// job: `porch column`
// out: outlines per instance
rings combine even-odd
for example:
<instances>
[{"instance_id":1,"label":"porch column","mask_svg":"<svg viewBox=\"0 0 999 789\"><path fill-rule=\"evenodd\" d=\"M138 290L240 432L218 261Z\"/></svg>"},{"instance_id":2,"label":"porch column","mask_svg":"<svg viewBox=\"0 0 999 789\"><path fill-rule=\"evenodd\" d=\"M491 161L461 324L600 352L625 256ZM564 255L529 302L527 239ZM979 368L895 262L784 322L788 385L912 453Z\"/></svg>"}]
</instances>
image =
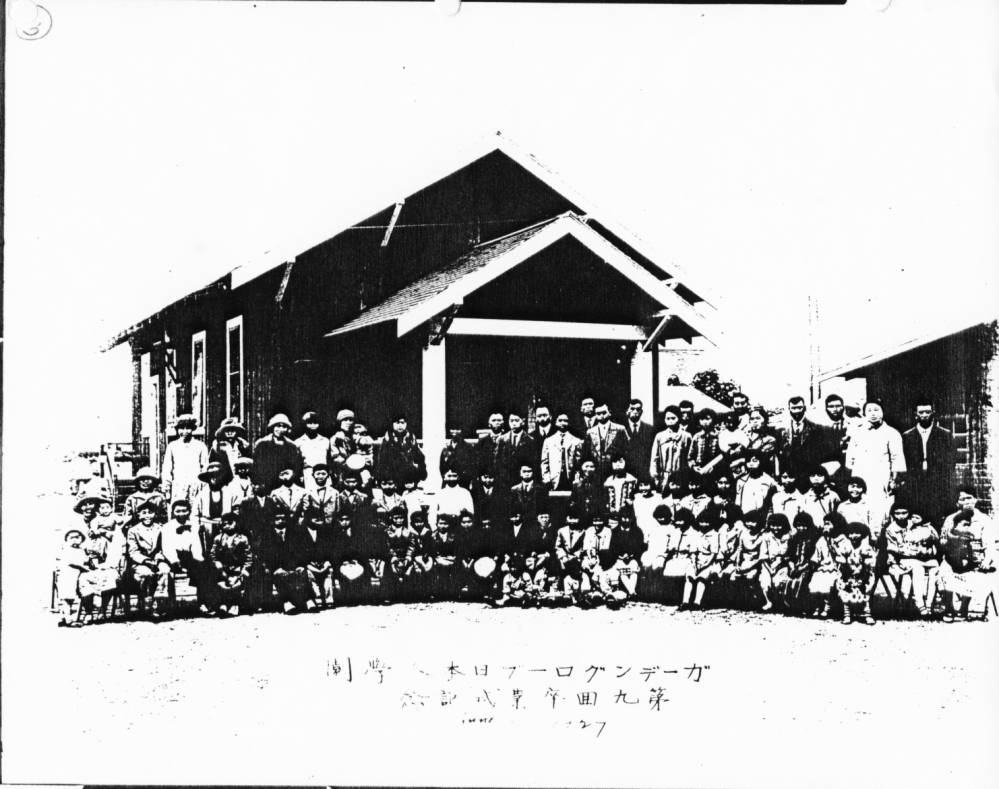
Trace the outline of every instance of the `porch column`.
<instances>
[{"instance_id":1,"label":"porch column","mask_svg":"<svg viewBox=\"0 0 999 789\"><path fill-rule=\"evenodd\" d=\"M426 459L427 471L426 490L436 490L440 488L441 482L438 463L446 439L446 354L445 347L446 339L442 338L436 344L430 343L422 350L422 429L423 451Z\"/></svg>"},{"instance_id":2,"label":"porch column","mask_svg":"<svg viewBox=\"0 0 999 789\"><path fill-rule=\"evenodd\" d=\"M658 405L656 373L658 366L656 356L658 352L658 345L654 344L647 352L642 350L643 343L638 342L631 364L631 397L640 399L644 405L643 421L651 425L655 425L655 410Z\"/></svg>"}]
</instances>

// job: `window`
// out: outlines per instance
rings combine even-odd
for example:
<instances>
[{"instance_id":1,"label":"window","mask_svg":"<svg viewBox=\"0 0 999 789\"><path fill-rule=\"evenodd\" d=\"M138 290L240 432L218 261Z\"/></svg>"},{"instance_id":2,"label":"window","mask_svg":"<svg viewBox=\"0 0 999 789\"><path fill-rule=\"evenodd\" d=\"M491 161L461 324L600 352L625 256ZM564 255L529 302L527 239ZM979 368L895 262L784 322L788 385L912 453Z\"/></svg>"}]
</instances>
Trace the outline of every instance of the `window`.
<instances>
[{"instance_id":1,"label":"window","mask_svg":"<svg viewBox=\"0 0 999 789\"><path fill-rule=\"evenodd\" d=\"M191 396L190 400L191 412L197 419L200 426L207 430L206 365L206 333L202 331L192 335L191 364Z\"/></svg>"},{"instance_id":2,"label":"window","mask_svg":"<svg viewBox=\"0 0 999 789\"><path fill-rule=\"evenodd\" d=\"M226 388L227 416L236 417L242 422L244 418L243 331L243 320L241 315L227 321L226 328Z\"/></svg>"}]
</instances>

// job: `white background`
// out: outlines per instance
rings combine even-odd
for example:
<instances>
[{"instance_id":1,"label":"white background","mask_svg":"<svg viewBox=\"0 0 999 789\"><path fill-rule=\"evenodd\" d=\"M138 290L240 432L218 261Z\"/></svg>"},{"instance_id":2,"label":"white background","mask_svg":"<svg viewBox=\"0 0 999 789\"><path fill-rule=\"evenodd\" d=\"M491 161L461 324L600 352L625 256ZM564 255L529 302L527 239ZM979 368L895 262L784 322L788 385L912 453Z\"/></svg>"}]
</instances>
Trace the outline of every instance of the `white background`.
<instances>
[{"instance_id":1,"label":"white background","mask_svg":"<svg viewBox=\"0 0 999 789\"><path fill-rule=\"evenodd\" d=\"M948 325L996 314L999 191L999 5L988 0L929 2L875 0L828 8L774 7L467 5L451 19L425 4L47 1L54 23L46 38L26 42L7 30L6 228L4 444L4 658L19 649L17 595L37 595L37 541L31 542L37 496L64 486L57 461L70 451L130 436L130 373L126 350L101 355L99 347L119 330L238 265L280 262L447 172L457 151L498 129L650 243L665 266L679 266L711 293L729 332L719 365L756 399L770 404L807 385L806 293L820 297L822 368ZM5 724L16 727L16 710L5 709Z\"/></svg>"}]
</instances>

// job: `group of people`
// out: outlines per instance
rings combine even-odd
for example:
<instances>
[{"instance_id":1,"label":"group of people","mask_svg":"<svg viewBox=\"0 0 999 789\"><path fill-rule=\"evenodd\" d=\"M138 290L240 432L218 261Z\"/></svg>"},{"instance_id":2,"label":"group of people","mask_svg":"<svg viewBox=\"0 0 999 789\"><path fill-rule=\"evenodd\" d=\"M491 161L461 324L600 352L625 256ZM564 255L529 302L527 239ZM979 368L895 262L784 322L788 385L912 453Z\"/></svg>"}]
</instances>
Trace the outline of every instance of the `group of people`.
<instances>
[{"instance_id":1,"label":"group of people","mask_svg":"<svg viewBox=\"0 0 999 789\"><path fill-rule=\"evenodd\" d=\"M854 410L833 394L825 400L824 425L808 419L803 397L789 400L787 425L771 429L768 413L737 392L730 412L719 414L686 402L665 408L658 433L644 419L643 402L632 399L620 424L604 402L584 397L577 415L536 404L529 425L524 413L493 413L475 444L453 429L437 461L442 485L427 490L427 461L403 414L374 442L349 408L339 411L333 436L323 435L318 413L304 413L299 437L283 413L270 418L267 434L251 445L240 421L224 419L209 446L194 436L198 421L190 414L178 418L158 475L147 467L136 474L137 489L117 513L106 493L85 491L74 506L81 522L67 532L56 576L63 625L78 626L113 615L115 599L136 595L142 615L157 618L171 613L171 589L183 574L195 588L200 612L221 617L277 608L287 613L312 611L350 601L479 600L498 605L621 605L632 599L679 603L679 609L732 605L873 623L870 600L879 580L897 607L927 618L939 597L946 620L982 612L993 590L999 542L994 522L980 510L974 490L955 485L952 434L937 425L930 401L916 402L916 425L903 435L885 423L881 406L873 400Z\"/></svg>"}]
</instances>

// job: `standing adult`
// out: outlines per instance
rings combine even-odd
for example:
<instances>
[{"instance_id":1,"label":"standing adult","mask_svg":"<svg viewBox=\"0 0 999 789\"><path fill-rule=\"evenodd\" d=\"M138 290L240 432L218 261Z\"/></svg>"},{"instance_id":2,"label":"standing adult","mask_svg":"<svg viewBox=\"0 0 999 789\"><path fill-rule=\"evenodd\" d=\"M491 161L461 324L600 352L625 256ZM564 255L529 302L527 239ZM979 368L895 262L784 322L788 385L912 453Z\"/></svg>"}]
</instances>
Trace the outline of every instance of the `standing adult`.
<instances>
[{"instance_id":1,"label":"standing adult","mask_svg":"<svg viewBox=\"0 0 999 789\"><path fill-rule=\"evenodd\" d=\"M541 454L541 480L550 490L563 491L570 491L574 477L578 471L583 457L584 442L569 432L569 416L565 413L558 413L555 423L555 432L544 441Z\"/></svg>"},{"instance_id":2,"label":"standing adult","mask_svg":"<svg viewBox=\"0 0 999 789\"><path fill-rule=\"evenodd\" d=\"M529 435L535 443L538 454L537 463L539 464L544 442L557 431L553 421L551 410L546 404L540 404L535 407L535 426L533 430L529 431Z\"/></svg>"},{"instance_id":3,"label":"standing adult","mask_svg":"<svg viewBox=\"0 0 999 789\"><path fill-rule=\"evenodd\" d=\"M596 409L595 399L591 396L587 395L581 399L580 408L580 425L582 434L586 434L590 428L596 425L598 420L595 413Z\"/></svg>"},{"instance_id":4,"label":"standing adult","mask_svg":"<svg viewBox=\"0 0 999 789\"><path fill-rule=\"evenodd\" d=\"M499 483L505 487L515 485L518 479L522 465L527 464L534 470L538 462L539 450L530 435L524 430L524 420L519 414L511 413L508 418L509 430L498 439L498 461L497 478Z\"/></svg>"},{"instance_id":5,"label":"standing adult","mask_svg":"<svg viewBox=\"0 0 999 789\"><path fill-rule=\"evenodd\" d=\"M164 491L171 501L186 500L190 501L201 485L198 476L208 463L209 451L204 442L192 436L198 424L193 414L183 414L177 418L175 425L178 437L167 445L161 468Z\"/></svg>"},{"instance_id":6,"label":"standing adult","mask_svg":"<svg viewBox=\"0 0 999 789\"><path fill-rule=\"evenodd\" d=\"M682 426L680 408L670 405L663 410L664 429L655 436L651 452L649 475L657 491L664 493L668 488L669 483L672 479L685 484L688 469L687 459L692 437Z\"/></svg>"},{"instance_id":7,"label":"standing adult","mask_svg":"<svg viewBox=\"0 0 999 789\"><path fill-rule=\"evenodd\" d=\"M842 397L835 393L831 393L824 400L825 423L821 425L824 443L821 461L834 464L830 474L830 483L841 497L845 498L847 485L851 476L846 464L846 452L852 432L858 422L847 417L845 411L845 403Z\"/></svg>"},{"instance_id":8,"label":"standing adult","mask_svg":"<svg viewBox=\"0 0 999 789\"><path fill-rule=\"evenodd\" d=\"M343 474L347 469L346 465L347 459L357 452L354 433L355 413L350 409L345 408L338 411L337 416L338 429L330 439L330 469L336 479L342 479Z\"/></svg>"},{"instance_id":9,"label":"standing adult","mask_svg":"<svg viewBox=\"0 0 999 789\"><path fill-rule=\"evenodd\" d=\"M616 454L625 456L628 446L627 436L624 426L612 421L610 409L606 402L601 402L595 410L596 423L587 432L587 449L596 466L596 477L601 483L611 474L611 457Z\"/></svg>"},{"instance_id":10,"label":"standing adult","mask_svg":"<svg viewBox=\"0 0 999 789\"><path fill-rule=\"evenodd\" d=\"M328 465L330 453L330 439L320 433L320 421L318 413L314 411L307 411L302 417L304 430L303 434L294 440L303 458L303 483L307 489L311 490L314 484L311 469L317 465Z\"/></svg>"},{"instance_id":11,"label":"standing adult","mask_svg":"<svg viewBox=\"0 0 999 789\"><path fill-rule=\"evenodd\" d=\"M795 475L799 488L802 492L808 488L807 474L822 458L822 432L818 425L805 417L806 407L804 397L794 396L788 400L788 422L781 430L780 437L779 459L781 471L787 470Z\"/></svg>"},{"instance_id":12,"label":"standing adult","mask_svg":"<svg viewBox=\"0 0 999 789\"><path fill-rule=\"evenodd\" d=\"M208 463L220 463L223 469L222 474L225 485L234 478L235 471L235 463L239 458L248 457L252 454L252 449L246 437L246 430L238 418L234 417L228 417L221 422L215 433L214 439L209 449Z\"/></svg>"},{"instance_id":13,"label":"standing adult","mask_svg":"<svg viewBox=\"0 0 999 789\"><path fill-rule=\"evenodd\" d=\"M409 482L421 482L427 478L426 461L415 436L408 428L408 420L404 414L399 413L394 416L391 427L381 439L374 476L378 479L390 478L403 485Z\"/></svg>"},{"instance_id":14,"label":"standing adult","mask_svg":"<svg viewBox=\"0 0 999 789\"><path fill-rule=\"evenodd\" d=\"M268 422L268 434L257 441L253 449L253 479L255 484L265 485L270 492L279 484L279 474L286 469L292 469L296 479L302 479L303 459L298 446L287 437L292 425L287 416L279 413L274 415Z\"/></svg>"},{"instance_id":15,"label":"standing adult","mask_svg":"<svg viewBox=\"0 0 999 789\"><path fill-rule=\"evenodd\" d=\"M732 413L736 415L737 419L737 428L744 431L748 426L749 420L750 404L749 399L743 392L739 391L732 394Z\"/></svg>"},{"instance_id":16,"label":"standing adult","mask_svg":"<svg viewBox=\"0 0 999 789\"><path fill-rule=\"evenodd\" d=\"M953 479L956 454L952 433L937 424L934 406L930 398L922 397L916 401L915 412L916 425L902 434L903 451L906 465L906 494L914 509L932 522L939 522L953 498Z\"/></svg>"},{"instance_id":17,"label":"standing adult","mask_svg":"<svg viewBox=\"0 0 999 789\"><path fill-rule=\"evenodd\" d=\"M879 402L870 399L864 406L865 423L852 434L847 450L846 461L853 475L862 478L867 486L867 499L871 512L871 530L877 537L886 520L895 490L899 485L906 470L901 433L884 422L883 408Z\"/></svg>"},{"instance_id":18,"label":"standing adult","mask_svg":"<svg viewBox=\"0 0 999 789\"><path fill-rule=\"evenodd\" d=\"M489 430L487 434L480 439L476 448L478 459L478 470L480 474L487 469L494 478L499 477L499 442L504 430L505 420L502 413L496 411L490 414L487 422Z\"/></svg>"},{"instance_id":19,"label":"standing adult","mask_svg":"<svg viewBox=\"0 0 999 789\"><path fill-rule=\"evenodd\" d=\"M640 481L645 481L649 479L649 463L656 434L654 428L649 424L642 421L644 407L641 399L633 398L629 403L626 414L625 426L627 448L625 454L628 471Z\"/></svg>"}]
</instances>

